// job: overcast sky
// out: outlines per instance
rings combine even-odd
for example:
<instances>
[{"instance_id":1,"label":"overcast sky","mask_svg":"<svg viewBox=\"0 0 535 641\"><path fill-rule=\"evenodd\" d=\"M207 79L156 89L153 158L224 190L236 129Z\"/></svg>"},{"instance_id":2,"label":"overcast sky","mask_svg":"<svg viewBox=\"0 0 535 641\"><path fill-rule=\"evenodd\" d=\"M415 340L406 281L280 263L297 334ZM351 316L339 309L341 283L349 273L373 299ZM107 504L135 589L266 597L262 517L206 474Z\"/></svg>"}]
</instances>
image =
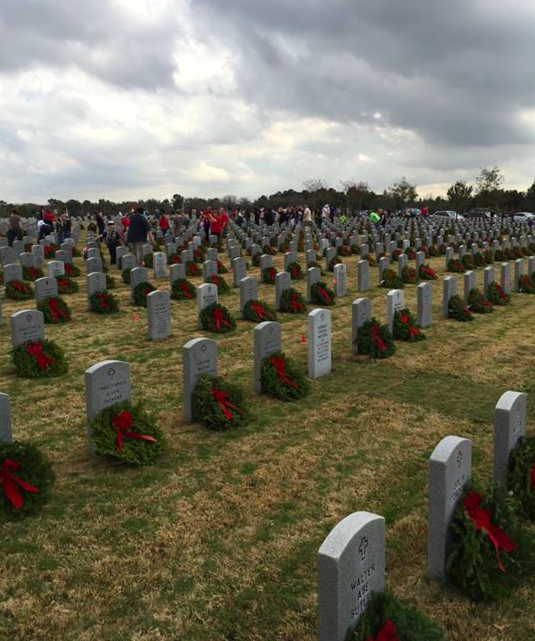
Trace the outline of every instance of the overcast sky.
<instances>
[{"instance_id":1,"label":"overcast sky","mask_svg":"<svg viewBox=\"0 0 535 641\"><path fill-rule=\"evenodd\" d=\"M508 186L525 189L535 179L535 3L531 0L151 0L0 0L0 199L45 201L48 197L132 199L150 197L225 195L256 196L290 188L301 190L304 180L322 178L335 187L344 179L365 180L379 192L404 176L418 185L419 195L442 192L458 178L473 182L481 166L500 165Z\"/></svg>"}]
</instances>

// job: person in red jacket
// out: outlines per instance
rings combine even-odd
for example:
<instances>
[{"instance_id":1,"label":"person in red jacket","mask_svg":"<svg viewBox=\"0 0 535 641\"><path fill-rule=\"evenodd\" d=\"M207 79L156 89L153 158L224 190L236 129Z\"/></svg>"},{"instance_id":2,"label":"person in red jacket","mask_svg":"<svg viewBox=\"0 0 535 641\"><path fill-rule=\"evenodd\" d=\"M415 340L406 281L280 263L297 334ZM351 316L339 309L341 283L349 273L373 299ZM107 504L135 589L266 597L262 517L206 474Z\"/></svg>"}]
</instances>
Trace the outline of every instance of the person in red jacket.
<instances>
[{"instance_id":1,"label":"person in red jacket","mask_svg":"<svg viewBox=\"0 0 535 641\"><path fill-rule=\"evenodd\" d=\"M168 232L169 228L170 227L168 218L165 213L166 212L161 212L159 216L158 222L160 230L161 230L164 235Z\"/></svg>"},{"instance_id":2,"label":"person in red jacket","mask_svg":"<svg viewBox=\"0 0 535 641\"><path fill-rule=\"evenodd\" d=\"M215 235L219 238L222 232L223 228L223 223L220 212L210 212L209 216L210 226L210 234Z\"/></svg>"}]
</instances>

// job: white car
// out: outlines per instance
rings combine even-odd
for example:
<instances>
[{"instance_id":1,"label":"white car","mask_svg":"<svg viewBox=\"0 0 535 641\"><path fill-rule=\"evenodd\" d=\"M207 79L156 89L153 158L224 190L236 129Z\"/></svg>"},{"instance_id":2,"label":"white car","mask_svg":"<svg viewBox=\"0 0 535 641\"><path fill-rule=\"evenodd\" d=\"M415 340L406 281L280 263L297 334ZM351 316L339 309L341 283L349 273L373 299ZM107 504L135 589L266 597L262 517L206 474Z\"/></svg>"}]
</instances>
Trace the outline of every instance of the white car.
<instances>
[{"instance_id":1,"label":"white car","mask_svg":"<svg viewBox=\"0 0 535 641\"><path fill-rule=\"evenodd\" d=\"M433 213L433 216L436 216L442 218L453 220L462 219L463 217L462 215L452 210L440 210Z\"/></svg>"},{"instance_id":2,"label":"white car","mask_svg":"<svg viewBox=\"0 0 535 641\"><path fill-rule=\"evenodd\" d=\"M523 222L527 222L528 219L535 219L535 214L528 212L517 212L513 214L513 219L516 221Z\"/></svg>"}]
</instances>

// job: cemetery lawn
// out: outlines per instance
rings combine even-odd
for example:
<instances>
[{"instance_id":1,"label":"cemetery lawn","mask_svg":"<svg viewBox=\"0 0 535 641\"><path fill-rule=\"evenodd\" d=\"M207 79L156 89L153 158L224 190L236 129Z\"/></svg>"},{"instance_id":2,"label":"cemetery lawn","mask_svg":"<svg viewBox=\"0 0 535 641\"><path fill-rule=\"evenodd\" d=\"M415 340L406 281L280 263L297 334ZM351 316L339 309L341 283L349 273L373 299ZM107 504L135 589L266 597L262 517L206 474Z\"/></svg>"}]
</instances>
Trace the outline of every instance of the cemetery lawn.
<instances>
[{"instance_id":1,"label":"cemetery lawn","mask_svg":"<svg viewBox=\"0 0 535 641\"><path fill-rule=\"evenodd\" d=\"M371 296L375 317L385 319L387 290L376 288L365 294L356 293L356 257L346 258L348 294L332 308L333 372L312 382L309 397L288 405L253 393L253 323L239 321L236 331L218 338L220 374L245 387L255 419L240 432L212 433L182 419L182 345L198 335L195 301L172 301L173 337L159 344L147 341L146 311L129 305L129 290L113 267L122 312L113 316L97 316L86 311L84 261L75 259L82 270L80 293L66 296L74 321L64 326L47 326L47 336L65 348L71 369L63 378L31 382L16 378L10 361L9 314L34 304L3 300L4 323L1 327L0 390L11 395L14 436L37 444L52 460L57 477L51 500L39 516L2 526L0 533L0 638L16 641L156 641L312 641L316 639L316 557L318 548L335 524L353 511L368 510L387 517L387 581L392 593L418 607L444 627L453 641L524 641L535 637L534 578L522 585L511 599L488 605L473 605L453 590L446 590L426 580L427 459L437 443L449 433L473 439L475 477L486 482L492 475L493 406L506 389L535 393L535 361L533 327L535 296L514 294L511 305L467 323L441 320L442 280L433 282L433 324L420 344L400 344L393 358L373 363L351 355L351 303L357 296ZM85 437L84 370L108 357L130 362L134 396L155 412L169 442L169 450L158 465L135 470L88 456ZM280 315L284 352L306 369L306 316ZM238 319L238 292L219 298ZM259 284L259 298L273 305L275 287ZM405 287L406 305L416 312L415 285ZM533 434L535 402L528 397L528 433ZM444 277L443 257L428 261ZM161 288L168 288L168 280L148 278ZM248 275L259 276L259 269L249 266ZM292 284L305 293L305 280ZM284 257L277 255L274 264L280 269ZM371 268L372 283L377 282L377 268Z\"/></svg>"}]
</instances>

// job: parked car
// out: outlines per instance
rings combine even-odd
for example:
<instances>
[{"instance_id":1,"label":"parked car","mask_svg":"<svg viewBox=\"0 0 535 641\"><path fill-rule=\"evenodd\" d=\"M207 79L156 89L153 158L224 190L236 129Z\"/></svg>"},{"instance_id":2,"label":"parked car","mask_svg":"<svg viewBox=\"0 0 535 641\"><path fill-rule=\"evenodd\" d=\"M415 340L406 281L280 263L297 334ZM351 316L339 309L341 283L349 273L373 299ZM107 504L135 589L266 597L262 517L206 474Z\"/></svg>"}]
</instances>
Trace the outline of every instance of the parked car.
<instances>
[{"instance_id":1,"label":"parked car","mask_svg":"<svg viewBox=\"0 0 535 641\"><path fill-rule=\"evenodd\" d=\"M534 214L530 212L516 212L513 214L513 218L515 221L522 222L527 222L529 218L530 219L535 219L535 214Z\"/></svg>"},{"instance_id":2,"label":"parked car","mask_svg":"<svg viewBox=\"0 0 535 641\"><path fill-rule=\"evenodd\" d=\"M491 211L483 209L474 209L464 214L464 218L471 219L479 219L490 220L493 215Z\"/></svg>"},{"instance_id":3,"label":"parked car","mask_svg":"<svg viewBox=\"0 0 535 641\"><path fill-rule=\"evenodd\" d=\"M433 212L433 215L442 218L453 220L462 219L463 217L462 215L452 210L441 210Z\"/></svg>"}]
</instances>

